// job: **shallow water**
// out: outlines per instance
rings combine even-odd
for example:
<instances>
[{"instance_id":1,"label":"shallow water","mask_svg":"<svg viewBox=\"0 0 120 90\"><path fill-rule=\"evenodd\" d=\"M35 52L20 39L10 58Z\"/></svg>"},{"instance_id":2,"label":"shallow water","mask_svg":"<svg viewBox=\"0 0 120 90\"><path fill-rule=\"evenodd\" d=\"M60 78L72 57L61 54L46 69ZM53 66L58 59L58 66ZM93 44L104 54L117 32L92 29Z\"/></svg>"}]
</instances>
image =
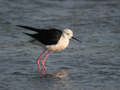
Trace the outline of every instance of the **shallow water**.
<instances>
[{"instance_id":1,"label":"shallow water","mask_svg":"<svg viewBox=\"0 0 120 90\"><path fill-rule=\"evenodd\" d=\"M120 1L118 0L58 0L0 0L0 39L1 37L0 44L0 90L120 90L120 29L119 31L120 25ZM46 62L47 69L47 73L55 72L61 70L65 70L68 74L68 76L60 80L47 80L39 78L40 73L37 72L37 65L33 63L42 51L42 48L37 44L32 44L28 42L31 38L21 33L26 31L15 26L17 24L24 25L28 25L40 28L48 28L55 27L60 29L69 28L73 30L75 36L81 40L81 43L71 40L70 46L65 50L60 52L52 53L49 57Z\"/></svg>"}]
</instances>

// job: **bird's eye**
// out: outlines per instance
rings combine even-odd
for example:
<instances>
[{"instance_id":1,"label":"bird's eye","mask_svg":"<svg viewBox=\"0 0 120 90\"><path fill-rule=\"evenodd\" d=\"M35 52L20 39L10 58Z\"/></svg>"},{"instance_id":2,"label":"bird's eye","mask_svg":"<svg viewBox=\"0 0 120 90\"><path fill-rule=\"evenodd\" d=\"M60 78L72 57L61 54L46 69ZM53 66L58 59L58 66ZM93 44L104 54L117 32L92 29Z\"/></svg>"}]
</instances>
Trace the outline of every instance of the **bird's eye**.
<instances>
[{"instance_id":1,"label":"bird's eye","mask_svg":"<svg viewBox=\"0 0 120 90\"><path fill-rule=\"evenodd\" d=\"M65 33L68 35L69 35L69 33Z\"/></svg>"}]
</instances>

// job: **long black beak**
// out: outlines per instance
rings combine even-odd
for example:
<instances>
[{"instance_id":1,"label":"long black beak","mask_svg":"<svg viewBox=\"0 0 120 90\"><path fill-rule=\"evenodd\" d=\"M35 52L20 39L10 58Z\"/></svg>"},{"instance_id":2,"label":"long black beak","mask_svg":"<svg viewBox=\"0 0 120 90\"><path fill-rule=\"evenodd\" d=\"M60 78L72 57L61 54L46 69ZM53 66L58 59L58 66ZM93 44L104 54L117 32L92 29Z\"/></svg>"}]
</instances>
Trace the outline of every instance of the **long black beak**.
<instances>
[{"instance_id":1,"label":"long black beak","mask_svg":"<svg viewBox=\"0 0 120 90\"><path fill-rule=\"evenodd\" d=\"M81 43L82 42L78 39L74 37L71 38Z\"/></svg>"}]
</instances>

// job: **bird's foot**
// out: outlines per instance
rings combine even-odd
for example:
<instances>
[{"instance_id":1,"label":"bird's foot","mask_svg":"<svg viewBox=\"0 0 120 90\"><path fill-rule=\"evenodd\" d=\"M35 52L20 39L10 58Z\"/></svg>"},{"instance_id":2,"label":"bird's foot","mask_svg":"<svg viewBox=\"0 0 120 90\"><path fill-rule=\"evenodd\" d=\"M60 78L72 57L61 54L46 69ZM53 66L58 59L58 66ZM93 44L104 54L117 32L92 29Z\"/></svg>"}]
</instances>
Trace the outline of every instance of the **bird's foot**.
<instances>
[{"instance_id":1,"label":"bird's foot","mask_svg":"<svg viewBox=\"0 0 120 90\"><path fill-rule=\"evenodd\" d=\"M42 73L40 74L45 74L45 69L41 69L40 66L40 64L37 64L38 72Z\"/></svg>"},{"instance_id":2,"label":"bird's foot","mask_svg":"<svg viewBox=\"0 0 120 90\"><path fill-rule=\"evenodd\" d=\"M45 74L45 70L41 70L40 73L44 75Z\"/></svg>"}]
</instances>

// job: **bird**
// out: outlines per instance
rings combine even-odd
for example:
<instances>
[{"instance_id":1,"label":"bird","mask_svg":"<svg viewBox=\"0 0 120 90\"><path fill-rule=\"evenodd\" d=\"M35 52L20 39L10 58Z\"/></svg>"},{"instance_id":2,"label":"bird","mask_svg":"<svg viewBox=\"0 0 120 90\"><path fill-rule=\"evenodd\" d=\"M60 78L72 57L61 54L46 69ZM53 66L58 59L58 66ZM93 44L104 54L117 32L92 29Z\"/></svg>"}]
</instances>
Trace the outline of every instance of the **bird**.
<instances>
[{"instance_id":1,"label":"bird","mask_svg":"<svg viewBox=\"0 0 120 90\"><path fill-rule=\"evenodd\" d=\"M34 32L36 32L32 34L24 32L24 34L25 34L40 42L44 47L44 49L40 55L37 59L36 63L39 65L40 65L40 61L44 54L45 54L46 50L47 52L42 61L41 60L41 64L42 66L44 71L46 71L47 68L46 67L44 64L47 58L50 54L52 52L61 51L68 47L69 43L69 40L72 39L73 39L80 42L80 40L74 37L73 38L73 34L72 30L67 28L63 30L58 29L54 28L46 29L41 29L29 26L23 25L15 25L18 27L33 31Z\"/></svg>"}]
</instances>

